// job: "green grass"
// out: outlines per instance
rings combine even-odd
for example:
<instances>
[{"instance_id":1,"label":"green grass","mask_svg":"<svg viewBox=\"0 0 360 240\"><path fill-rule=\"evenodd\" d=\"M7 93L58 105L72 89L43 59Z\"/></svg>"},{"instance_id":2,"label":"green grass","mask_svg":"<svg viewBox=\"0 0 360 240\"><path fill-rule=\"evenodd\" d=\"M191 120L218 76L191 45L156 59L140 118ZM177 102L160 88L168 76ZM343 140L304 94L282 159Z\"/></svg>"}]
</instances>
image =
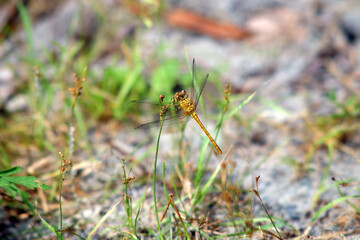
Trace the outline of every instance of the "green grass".
<instances>
[{"instance_id":1,"label":"green grass","mask_svg":"<svg viewBox=\"0 0 360 240\"><path fill-rule=\"evenodd\" d=\"M75 232L66 226L63 197L63 184L65 180L74 186L70 165L91 160L101 164L97 157L97 146L90 137L89 130L114 121L123 128L132 129L135 124L129 121L143 115L142 109L131 108L127 103L131 100L148 100L156 102L162 93L169 101L175 89L191 89L191 69L189 59L166 58L164 53L166 45L161 45L149 62L143 59L145 50L137 36L119 43L122 53L114 53L105 69L97 70L95 62L105 48L103 44L95 43L84 52L84 42L80 41L68 46L56 45L56 54L45 52L45 59L40 61L35 55L33 25L25 5L19 3L18 8L25 31L28 49L23 55L28 73L18 91L27 97L29 108L28 112L10 113L6 116L0 116L1 136L0 140L1 167L8 170L0 171L0 185L11 198L21 197L22 208L26 208L39 218L48 232L38 226L39 238L47 238L49 231L60 240L74 235L81 239L92 239L104 229L110 229L104 222L120 208L125 209L125 214L117 219L119 226L112 229L126 239L140 239L148 237L159 239L190 239L197 235L207 239L250 238L257 234L270 238L284 239L284 232L290 232L298 237L302 234L292 224L277 216L276 209L271 213L266 209L267 203L262 201L258 186L253 186L252 192L243 188L244 179L266 163L272 153L289 146L288 141L279 141L268 155L264 156L242 176L235 179L235 159L231 160L230 143L222 144L224 155L214 155L214 150L206 136L201 136L203 140L200 146L191 145L191 139L184 134L188 124L179 124L174 127L180 133L176 149L166 149L160 143L163 128L162 121L156 140L149 144L139 139L139 145L122 162L123 172L112 176L110 181L105 184L102 203L120 192L122 197L113 203L99 221L93 224L90 232L79 234L80 225L74 225ZM309 170L316 152L326 149L328 154L325 170L316 173L321 180L314 198L314 213L311 217L312 224L318 222L326 211L330 211L341 203L359 213L359 208L355 203L359 194L347 195L342 191L342 186L356 184L356 179L326 184L330 177L336 151L340 148L343 137L359 130L360 100L355 96L350 96L342 103L333 92L329 92L328 99L336 108L336 112L328 116L309 116L306 131L317 133L306 145L308 151L303 165L290 156L289 165ZM251 133L258 116L246 116L240 112L244 106L250 106L258 90L248 95L231 93L231 86L223 86L218 76L211 73L221 69L209 69L210 75L209 84L213 84L215 93L210 101L202 99L199 105L205 116L203 122L216 121L216 127L209 132L217 142L223 142L220 129L231 119L237 119ZM34 176L10 176L21 173L22 168L13 166L16 159L29 159L29 165L48 156L55 160L59 151L65 154L60 156L61 161L38 173L38 179L44 174L52 174L53 178L45 183L52 186L50 190ZM45 191L46 201L59 204L58 220L52 221L45 217L45 213L35 207L38 196L26 193L40 184ZM147 159L152 159L153 166L147 166L151 176L136 176L132 170L140 166ZM322 194L335 187L339 194L338 198L325 205L320 202ZM274 109L277 113L288 116L292 114L274 102L260 98L265 107ZM140 15L140 19L149 27L155 23L163 3L153 11L154 16ZM87 80L81 83L81 94L72 94L67 90L74 86L73 71L79 74L75 81ZM255 195L261 201L264 211L259 217L254 214ZM134 198L133 191L141 185L146 185L146 191L141 193L139 198ZM218 162L214 169L210 169L210 158L217 158ZM197 76L200 82L206 71L198 68ZM147 221L151 218L156 219L156 227L150 227ZM148 147L142 156L136 156L140 148ZM209 103L214 104L215 112L208 111ZM148 5L152 8L157 3L150 1ZM150 202L152 206L148 209L143 205ZM160 155L165 158L161 168ZM2 201L3 205L12 206L9 202ZM164 172L159 175L159 168ZM13 65L14 72L18 69ZM160 182L162 189L158 188Z\"/></svg>"},{"instance_id":2,"label":"green grass","mask_svg":"<svg viewBox=\"0 0 360 240\"><path fill-rule=\"evenodd\" d=\"M215 170L209 176L208 169L208 163L213 151L208 139L204 137L203 145L199 150L200 154L196 172L189 175L189 170L186 170L187 162L183 162L182 174L188 175L186 180L192 183L192 193L186 195L180 194L184 189L180 188L176 182L183 181L178 173L165 174L166 170L166 164L163 165L164 196L156 196L157 168L158 152L164 151L158 143L161 136L161 125L156 148L153 176L154 213L157 218L157 229L146 229L151 236L157 236L163 239L170 234L175 235L181 235L190 240L189 230L195 230L204 237L211 239L216 239L228 237L249 237L261 229L262 233L268 236L276 236L282 240L279 228L289 227L298 234L298 230L289 223L279 218L274 217L267 213L267 218L255 217L250 214L253 210L251 204L243 209L238 209L235 213L231 210L239 200L233 189L228 188L230 182L224 185L222 189L215 187L223 176L231 177L231 171L224 170L224 162L225 158L221 158ZM147 84L143 75L143 62L131 68L125 66L109 67L104 74L104 81L95 87L89 85L88 81L84 82L83 95L79 95L79 99L76 105L68 99L62 111L69 110L71 117L62 121L69 121L78 133L73 136L69 132L68 147L67 151L72 157L73 147L71 142L76 143L79 138L86 142L88 137L87 130L91 122L96 122L104 116L106 107L109 102L115 106L125 104L125 100L130 96L152 98L156 91L156 86L149 92L145 91ZM236 229L236 233L228 234L210 234L200 227L185 220L201 214L199 210L208 204L208 198L213 194L230 194L236 202L229 202L229 207L222 209L227 213L228 219L223 219L221 224L224 228L231 226ZM138 232L142 218L142 205L147 195L135 204L133 201L131 192L132 176L125 171L126 162L124 160L124 171L123 175L124 189L123 207L125 207L127 216L124 220L124 226L128 226L130 232L119 230L123 235L133 239L142 239ZM236 116L242 108L254 98L256 91L245 98L240 104L233 106L229 100L238 96L223 95L226 99L218 100L223 109L213 135L216 140L223 124L228 120ZM46 123L45 117L54 102L54 86L42 84L44 76L36 71L35 75L40 86L48 91L42 101L36 100L33 108L38 110L38 114L43 117L35 124ZM335 134L329 133L315 143L313 152L326 142L329 149L329 162L314 201L318 201L322 193L328 189L324 182L329 176L329 172L332 162L334 147L332 139L338 136L335 130ZM180 62L171 60L169 65L160 66L154 70L152 81L162 76L164 80L169 77L175 78L175 74L167 76L167 69L180 69ZM159 204L164 205L163 201L157 201L163 198L169 199L170 190L164 184L170 176L174 195L174 203L170 204L168 213L163 221L158 218L165 211L164 207L157 208ZM339 199L319 209L311 220L316 221L323 213L342 201L348 202L350 206L355 207L348 201L359 196L358 195L346 196L342 194ZM46 133L49 129L40 127L34 135L40 142L39 146L49 145L42 150L54 151L56 145L46 140ZM117 203L94 227L87 237L82 237L75 232L71 233L82 239L91 239L102 226L105 219L119 207ZM62 214L60 214L60 224L59 228L49 223L39 215L44 224L62 240L67 227L62 225ZM109 117L121 120L127 116L125 109L118 110L110 107ZM183 151L189 157L189 149L181 147L186 140L184 134L186 125L180 125L181 136L179 154ZM180 226L176 227L178 219L174 213L182 214L184 220ZM91 106L98 106L91 115L85 110ZM60 172L59 198L61 200L61 189L62 177ZM262 161L255 168L266 162L266 155ZM85 149L90 149L94 147L87 143ZM8 156L6 148L3 148L4 156ZM132 164L132 168L137 166L141 161ZM167 87L170 89L177 83L175 82ZM182 156L173 160L185 160ZM187 204L188 200L191 204L190 210ZM62 205L60 201L60 213L62 213ZM151 156L151 150L145 156ZM183 74L184 79L190 75ZM250 193L248 201L252 202ZM202 215L204 222L207 216ZM277 233L272 233L275 228ZM281 143L279 147L285 147ZM271 225L267 224L270 220ZM263 205L266 212L265 204ZM236 191L244 191L240 189Z\"/></svg>"}]
</instances>

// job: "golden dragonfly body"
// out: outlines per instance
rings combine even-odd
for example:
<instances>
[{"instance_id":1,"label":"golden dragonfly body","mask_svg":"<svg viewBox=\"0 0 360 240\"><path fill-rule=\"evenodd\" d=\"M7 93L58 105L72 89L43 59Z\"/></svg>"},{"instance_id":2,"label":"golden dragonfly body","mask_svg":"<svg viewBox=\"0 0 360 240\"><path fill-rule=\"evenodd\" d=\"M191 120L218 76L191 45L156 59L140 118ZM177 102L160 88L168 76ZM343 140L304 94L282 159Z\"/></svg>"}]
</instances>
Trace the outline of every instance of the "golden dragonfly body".
<instances>
[{"instance_id":1,"label":"golden dragonfly body","mask_svg":"<svg viewBox=\"0 0 360 240\"><path fill-rule=\"evenodd\" d=\"M209 75L207 74L202 83L200 87L198 92L196 92L195 87L195 60L193 60L192 73L193 77L192 82L192 88L189 97L185 90L175 93L169 104L165 105L162 105L160 115L164 121L169 122L174 119L180 119L185 117L190 116L198 123L213 145L220 154L222 154L222 151L215 141L211 136L203 124L200 120L196 112L196 108L198 104L199 99L207 81ZM146 123L139 126L137 128L155 124L156 125L160 123L160 119L152 122ZM161 105L165 97L164 95L160 95L160 103ZM158 104L150 103L145 103L146 105L150 105L158 107ZM142 104L144 102L138 101L131 101L134 103L138 103ZM170 111L172 113L167 113Z\"/></svg>"},{"instance_id":2,"label":"golden dragonfly body","mask_svg":"<svg viewBox=\"0 0 360 240\"><path fill-rule=\"evenodd\" d=\"M222 154L222 151L210 134L205 127L198 116L196 112L196 108L197 106L192 99L189 99L184 89L180 92L175 94L173 100L174 104L175 104L179 103L180 107L185 111L186 115L190 115L199 125L207 136L213 145L219 153L220 154Z\"/></svg>"}]
</instances>

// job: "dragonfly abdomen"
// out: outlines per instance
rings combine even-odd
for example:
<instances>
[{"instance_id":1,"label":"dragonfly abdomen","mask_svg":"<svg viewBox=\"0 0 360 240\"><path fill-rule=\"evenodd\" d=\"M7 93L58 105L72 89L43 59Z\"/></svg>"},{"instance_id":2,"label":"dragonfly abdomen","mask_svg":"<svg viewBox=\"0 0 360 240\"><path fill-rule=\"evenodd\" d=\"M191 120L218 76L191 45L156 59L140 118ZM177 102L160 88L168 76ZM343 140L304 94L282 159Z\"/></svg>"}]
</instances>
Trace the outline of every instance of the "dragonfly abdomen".
<instances>
[{"instance_id":1,"label":"dragonfly abdomen","mask_svg":"<svg viewBox=\"0 0 360 240\"><path fill-rule=\"evenodd\" d=\"M202 123L199 118L196 112L195 111L194 109L192 113L189 114L194 118L194 119L200 126L211 142L216 149L221 155L222 153L222 151L215 141L211 136Z\"/></svg>"}]
</instances>

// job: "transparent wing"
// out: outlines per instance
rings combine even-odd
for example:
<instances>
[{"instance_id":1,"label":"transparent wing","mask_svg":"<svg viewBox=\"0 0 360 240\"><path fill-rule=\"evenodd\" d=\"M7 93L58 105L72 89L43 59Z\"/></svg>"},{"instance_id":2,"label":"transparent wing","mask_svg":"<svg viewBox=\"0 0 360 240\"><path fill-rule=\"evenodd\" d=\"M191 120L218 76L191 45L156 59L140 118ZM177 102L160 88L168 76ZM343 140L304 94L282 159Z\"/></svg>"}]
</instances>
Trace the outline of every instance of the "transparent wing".
<instances>
[{"instance_id":1,"label":"transparent wing","mask_svg":"<svg viewBox=\"0 0 360 240\"><path fill-rule=\"evenodd\" d=\"M139 109L149 120L149 122L144 123L134 128L146 128L155 127L160 125L160 113L161 109L159 103L152 102L139 100L135 100L128 103L131 110L132 109ZM184 110L179 106L171 104L170 107L165 115L164 120L164 125L168 126L174 124L188 116Z\"/></svg>"},{"instance_id":2,"label":"transparent wing","mask_svg":"<svg viewBox=\"0 0 360 240\"><path fill-rule=\"evenodd\" d=\"M207 74L202 82L200 87L199 90L198 95L197 93L195 100L194 98L194 103L196 107L198 103L203 90L204 90L206 84L209 76L209 74Z\"/></svg>"},{"instance_id":3,"label":"transparent wing","mask_svg":"<svg viewBox=\"0 0 360 240\"><path fill-rule=\"evenodd\" d=\"M196 82L197 82L196 77L196 68L195 59L193 59L192 72L192 87L190 96L194 103L195 107L196 107L198 103L203 90L207 82L209 75L209 74L206 75L201 84L197 92L195 81Z\"/></svg>"},{"instance_id":4,"label":"transparent wing","mask_svg":"<svg viewBox=\"0 0 360 240\"><path fill-rule=\"evenodd\" d=\"M195 82L197 82L196 77L196 69L195 58L193 59L192 70L192 83L191 94L190 96L193 101L195 100L197 95L196 93L196 89Z\"/></svg>"},{"instance_id":5,"label":"transparent wing","mask_svg":"<svg viewBox=\"0 0 360 240\"><path fill-rule=\"evenodd\" d=\"M160 125L160 112L161 110L159 102L152 102L140 100L136 100L128 103L130 109L138 109L145 114L143 115L148 117L153 120L135 127L138 128L157 126ZM192 70L192 87L191 91L189 95L194 104L195 108L196 108L203 90L208 80L209 74L206 75L202 82L197 92L196 68L195 59L193 59ZM166 114L164 120L164 125L171 125L189 116L180 106L175 104L171 103L169 111Z\"/></svg>"}]
</instances>

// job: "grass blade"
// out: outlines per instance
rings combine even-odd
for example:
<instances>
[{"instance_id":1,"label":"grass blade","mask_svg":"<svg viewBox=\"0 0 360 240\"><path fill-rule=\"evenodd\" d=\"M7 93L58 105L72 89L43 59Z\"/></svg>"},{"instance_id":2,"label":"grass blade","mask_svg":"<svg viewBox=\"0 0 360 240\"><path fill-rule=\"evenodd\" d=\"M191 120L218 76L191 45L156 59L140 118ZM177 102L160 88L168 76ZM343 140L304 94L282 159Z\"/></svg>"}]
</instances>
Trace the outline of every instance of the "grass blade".
<instances>
[{"instance_id":1,"label":"grass blade","mask_svg":"<svg viewBox=\"0 0 360 240\"><path fill-rule=\"evenodd\" d=\"M343 201L345 201L351 198L360 197L360 195L353 195L351 196L342 197L340 198L335 200L321 208L315 213L311 220L311 222L313 222L317 219L318 219L321 214L329 209L334 206Z\"/></svg>"},{"instance_id":2,"label":"grass blade","mask_svg":"<svg viewBox=\"0 0 360 240\"><path fill-rule=\"evenodd\" d=\"M101 218L101 219L93 229L88 236L87 239L92 239L95 233L101 225L115 210L117 206L121 201L119 201Z\"/></svg>"}]
</instances>

